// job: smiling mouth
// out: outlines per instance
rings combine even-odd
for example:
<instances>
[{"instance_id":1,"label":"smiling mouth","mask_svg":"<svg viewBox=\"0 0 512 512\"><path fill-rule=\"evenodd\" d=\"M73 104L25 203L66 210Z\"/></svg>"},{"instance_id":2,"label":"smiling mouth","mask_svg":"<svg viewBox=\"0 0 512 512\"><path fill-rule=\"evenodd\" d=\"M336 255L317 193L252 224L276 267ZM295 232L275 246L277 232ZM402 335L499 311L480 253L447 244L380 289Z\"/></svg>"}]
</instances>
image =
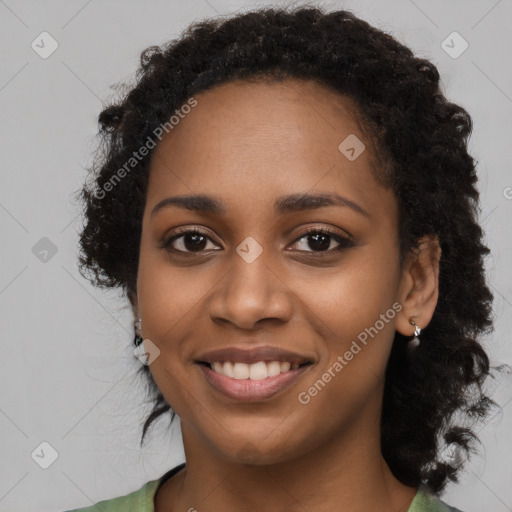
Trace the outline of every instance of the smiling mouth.
<instances>
[{"instance_id":1,"label":"smiling mouth","mask_svg":"<svg viewBox=\"0 0 512 512\"><path fill-rule=\"evenodd\" d=\"M225 377L237 380L263 380L277 376L281 374L287 373L312 364L311 362L305 362L301 364L274 360L272 361L260 361L252 364L248 364L239 362L232 362L228 361L224 362L214 362L210 363L202 361L198 363L204 365L214 372Z\"/></svg>"},{"instance_id":2,"label":"smiling mouth","mask_svg":"<svg viewBox=\"0 0 512 512\"><path fill-rule=\"evenodd\" d=\"M253 403L271 399L283 393L294 385L314 364L313 362L296 363L292 364L286 361L260 361L250 364L235 362L215 362L209 363L202 361L196 361L197 365L201 370L208 383L218 392L230 399L239 402ZM229 375L224 374L225 370Z\"/></svg>"}]
</instances>

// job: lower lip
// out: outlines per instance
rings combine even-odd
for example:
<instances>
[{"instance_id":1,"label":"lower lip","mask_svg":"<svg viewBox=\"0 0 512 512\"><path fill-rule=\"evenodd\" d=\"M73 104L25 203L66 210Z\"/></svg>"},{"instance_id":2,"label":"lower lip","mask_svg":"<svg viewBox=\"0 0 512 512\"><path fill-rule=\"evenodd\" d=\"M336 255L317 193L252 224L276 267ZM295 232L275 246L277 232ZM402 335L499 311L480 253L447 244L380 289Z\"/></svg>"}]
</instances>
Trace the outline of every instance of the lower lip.
<instances>
[{"instance_id":1,"label":"lower lip","mask_svg":"<svg viewBox=\"0 0 512 512\"><path fill-rule=\"evenodd\" d=\"M266 378L261 380L241 379L235 379L220 374L203 364L198 364L210 384L217 390L225 396L229 398L241 401L256 401L270 398L279 393L291 387L311 365L305 365L294 370L287 371L276 376Z\"/></svg>"}]
</instances>

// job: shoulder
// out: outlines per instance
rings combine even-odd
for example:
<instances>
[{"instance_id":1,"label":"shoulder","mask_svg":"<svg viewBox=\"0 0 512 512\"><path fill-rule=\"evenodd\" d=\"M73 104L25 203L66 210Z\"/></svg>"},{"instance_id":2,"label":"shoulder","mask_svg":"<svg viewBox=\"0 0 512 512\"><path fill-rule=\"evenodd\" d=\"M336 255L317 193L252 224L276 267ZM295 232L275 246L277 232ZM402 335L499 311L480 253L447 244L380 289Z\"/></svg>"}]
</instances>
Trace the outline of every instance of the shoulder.
<instances>
[{"instance_id":1,"label":"shoulder","mask_svg":"<svg viewBox=\"0 0 512 512\"><path fill-rule=\"evenodd\" d=\"M129 510L135 512L153 512L153 497L160 480L153 480L146 483L139 489L127 495L107 500L104 500L91 506L84 508L70 510L64 512L119 512Z\"/></svg>"},{"instance_id":2,"label":"shoulder","mask_svg":"<svg viewBox=\"0 0 512 512\"><path fill-rule=\"evenodd\" d=\"M129 494L111 499L102 501L88 507L84 508L69 510L64 512L154 512L154 497L160 485L161 485L178 471L183 468L185 464L183 463L173 468L159 478L147 482L137 490Z\"/></svg>"},{"instance_id":3,"label":"shoulder","mask_svg":"<svg viewBox=\"0 0 512 512\"><path fill-rule=\"evenodd\" d=\"M417 493L407 512L462 512L462 511L447 504L434 494L421 485L418 489Z\"/></svg>"}]
</instances>

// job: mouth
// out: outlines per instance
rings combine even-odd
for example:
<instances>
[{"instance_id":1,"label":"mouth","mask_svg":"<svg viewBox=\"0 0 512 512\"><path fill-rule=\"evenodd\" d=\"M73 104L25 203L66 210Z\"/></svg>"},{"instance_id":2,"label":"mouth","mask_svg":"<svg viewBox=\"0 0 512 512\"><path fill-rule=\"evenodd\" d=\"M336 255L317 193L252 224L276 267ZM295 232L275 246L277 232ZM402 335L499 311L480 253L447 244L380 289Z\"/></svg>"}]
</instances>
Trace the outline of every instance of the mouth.
<instances>
[{"instance_id":1,"label":"mouth","mask_svg":"<svg viewBox=\"0 0 512 512\"><path fill-rule=\"evenodd\" d=\"M300 364L296 362L273 360L268 361L261 361L251 364L229 361L215 361L211 363L199 360L198 364L202 365L219 375L236 380L244 380L261 381L294 371L312 364L312 362L307 361Z\"/></svg>"},{"instance_id":2,"label":"mouth","mask_svg":"<svg viewBox=\"0 0 512 512\"><path fill-rule=\"evenodd\" d=\"M236 401L253 402L269 399L285 391L295 384L298 379L314 365L315 361L313 357L300 354L280 348L267 345L249 348L233 347L214 350L201 355L194 361L201 370L204 376L211 387L224 396Z\"/></svg>"},{"instance_id":3,"label":"mouth","mask_svg":"<svg viewBox=\"0 0 512 512\"><path fill-rule=\"evenodd\" d=\"M312 363L305 363L295 368L291 368L276 375L258 379L230 377L216 371L208 363L198 363L198 366L211 387L225 397L238 402L257 402L267 400L283 393L294 385L302 375L308 371L313 365ZM263 370L258 362L250 366L257 366L262 376ZM239 375L246 370L241 368ZM239 363L235 363L235 369ZM289 365L284 364L284 368Z\"/></svg>"}]
</instances>

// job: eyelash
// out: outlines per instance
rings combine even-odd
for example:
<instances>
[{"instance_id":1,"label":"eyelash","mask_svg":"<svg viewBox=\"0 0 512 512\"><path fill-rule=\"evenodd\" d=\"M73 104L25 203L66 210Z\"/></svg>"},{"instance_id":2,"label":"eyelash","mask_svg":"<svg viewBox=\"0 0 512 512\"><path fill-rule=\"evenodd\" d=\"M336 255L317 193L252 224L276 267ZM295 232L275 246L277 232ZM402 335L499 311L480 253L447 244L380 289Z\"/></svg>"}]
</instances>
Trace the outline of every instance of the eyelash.
<instances>
[{"instance_id":1,"label":"eyelash","mask_svg":"<svg viewBox=\"0 0 512 512\"><path fill-rule=\"evenodd\" d=\"M350 238L342 236L325 228L308 227L293 243L294 244L311 234L323 234L332 238L339 243L338 247L324 251L299 251L312 254L321 257L331 255L340 251L343 249L354 247L355 243ZM183 251L170 248L172 242L187 235L198 235L206 237L213 242L208 234L196 228L189 228L179 232L171 237L164 240L160 247L172 253L202 255L204 251Z\"/></svg>"}]
</instances>

